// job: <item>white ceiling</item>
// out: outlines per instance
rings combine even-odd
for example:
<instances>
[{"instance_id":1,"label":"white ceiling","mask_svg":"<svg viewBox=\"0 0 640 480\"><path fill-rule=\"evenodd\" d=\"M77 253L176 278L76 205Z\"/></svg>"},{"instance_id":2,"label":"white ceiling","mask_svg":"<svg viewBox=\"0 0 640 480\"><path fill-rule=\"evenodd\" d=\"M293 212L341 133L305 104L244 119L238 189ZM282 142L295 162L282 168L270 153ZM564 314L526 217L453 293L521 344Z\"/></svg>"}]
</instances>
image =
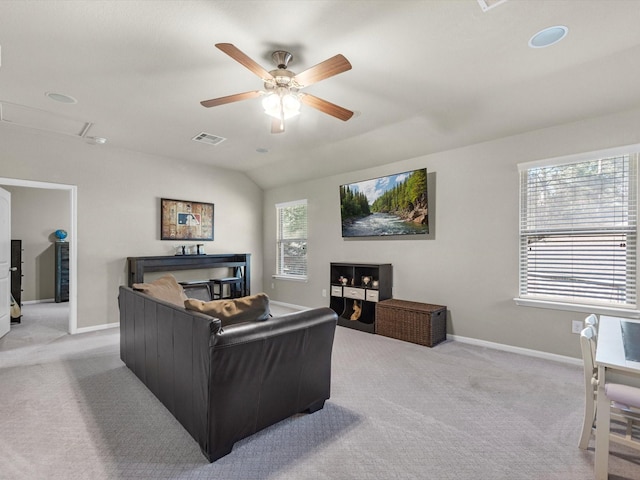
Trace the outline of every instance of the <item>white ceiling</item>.
<instances>
[{"instance_id":1,"label":"white ceiling","mask_svg":"<svg viewBox=\"0 0 640 480\"><path fill-rule=\"evenodd\" d=\"M483 13L477 0L368 1L358 0L320 1L223 0L215 1L53 1L1 0L0 5L0 101L41 110L67 124L72 120L93 124L86 135L108 138L105 148L125 149L244 171L261 187L268 188L314 177L337 174L640 106L640 0L509 0ZM261 79L213 46L217 43L232 43L268 70L272 70L271 51L284 48L294 54L290 69L298 73L340 52L352 63L354 69L308 87L305 91L357 112L347 123L304 106L301 115L287 122L285 134L270 135L270 122L257 99L210 108L201 107L199 101L262 88ZM560 24L570 28L566 40L545 49L529 49L528 39L542 28ZM217 146L196 143L190 139L202 131L228 139ZM52 91L76 97L78 104L58 104L44 95ZM16 128L0 121L0 128Z\"/></svg>"}]
</instances>

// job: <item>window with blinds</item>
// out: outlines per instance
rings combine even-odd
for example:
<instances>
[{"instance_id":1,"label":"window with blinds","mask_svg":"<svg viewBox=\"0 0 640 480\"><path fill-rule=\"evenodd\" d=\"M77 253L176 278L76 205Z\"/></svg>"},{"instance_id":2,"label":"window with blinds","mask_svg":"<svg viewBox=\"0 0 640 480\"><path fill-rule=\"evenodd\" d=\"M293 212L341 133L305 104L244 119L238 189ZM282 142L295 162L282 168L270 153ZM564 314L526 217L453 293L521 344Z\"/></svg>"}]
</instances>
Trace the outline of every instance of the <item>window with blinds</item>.
<instances>
[{"instance_id":1,"label":"window with blinds","mask_svg":"<svg viewBox=\"0 0 640 480\"><path fill-rule=\"evenodd\" d=\"M306 199L276 205L277 215L277 242L276 275L300 279L306 279L307 275L307 200Z\"/></svg>"},{"instance_id":2,"label":"window with blinds","mask_svg":"<svg viewBox=\"0 0 640 480\"><path fill-rule=\"evenodd\" d=\"M637 189L637 174L638 154L630 154L564 164L520 167L520 297L536 298L575 303L597 303L615 306L636 307Z\"/></svg>"}]
</instances>

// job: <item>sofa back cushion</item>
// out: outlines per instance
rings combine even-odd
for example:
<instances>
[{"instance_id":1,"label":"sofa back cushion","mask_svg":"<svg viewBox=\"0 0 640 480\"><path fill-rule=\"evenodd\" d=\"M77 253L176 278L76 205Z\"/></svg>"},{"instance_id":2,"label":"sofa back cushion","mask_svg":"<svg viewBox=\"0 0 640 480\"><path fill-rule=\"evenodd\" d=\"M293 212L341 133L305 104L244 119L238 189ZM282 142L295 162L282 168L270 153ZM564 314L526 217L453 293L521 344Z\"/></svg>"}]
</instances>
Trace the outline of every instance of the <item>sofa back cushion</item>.
<instances>
[{"instance_id":1,"label":"sofa back cushion","mask_svg":"<svg viewBox=\"0 0 640 480\"><path fill-rule=\"evenodd\" d=\"M150 296L176 305L184 308L184 301L188 298L184 292L183 287L178 283L173 275L168 274L150 283L137 283L132 285L133 289L141 291Z\"/></svg>"},{"instance_id":2,"label":"sofa back cushion","mask_svg":"<svg viewBox=\"0 0 640 480\"><path fill-rule=\"evenodd\" d=\"M215 300L207 302L196 299L188 299L183 302L186 309L203 313L220 319L223 327L238 323L250 321L260 321L269 318L269 298L264 292L259 294L233 299L227 299Z\"/></svg>"}]
</instances>

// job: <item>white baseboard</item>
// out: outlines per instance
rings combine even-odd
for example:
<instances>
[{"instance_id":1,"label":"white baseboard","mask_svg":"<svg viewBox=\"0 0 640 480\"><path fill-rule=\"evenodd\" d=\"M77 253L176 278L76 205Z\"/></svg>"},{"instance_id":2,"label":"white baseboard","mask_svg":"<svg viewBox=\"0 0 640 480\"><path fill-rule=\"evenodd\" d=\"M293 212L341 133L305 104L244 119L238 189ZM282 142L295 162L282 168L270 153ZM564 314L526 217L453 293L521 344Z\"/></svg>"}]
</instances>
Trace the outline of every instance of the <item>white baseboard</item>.
<instances>
[{"instance_id":1,"label":"white baseboard","mask_svg":"<svg viewBox=\"0 0 640 480\"><path fill-rule=\"evenodd\" d=\"M298 305L286 303L285 302L275 301L270 300L270 303L281 306L294 309L297 310L308 310L311 308Z\"/></svg>"},{"instance_id":2,"label":"white baseboard","mask_svg":"<svg viewBox=\"0 0 640 480\"><path fill-rule=\"evenodd\" d=\"M560 355L529 349L502 344L466 337L455 335L447 335L447 339L478 346L500 350L523 355L545 359L569 364L576 365L582 365L582 360L577 358Z\"/></svg>"},{"instance_id":3,"label":"white baseboard","mask_svg":"<svg viewBox=\"0 0 640 480\"><path fill-rule=\"evenodd\" d=\"M451 340L472 345L495 349L512 353L565 363L575 365L582 365L582 360L577 358L560 355L529 349L492 342L456 335L447 334L447 340ZM119 323L104 324L91 327L86 327L78 328L73 334L85 333L112 328L117 328L121 325ZM273 304L297 310L308 310L309 307L277 301L271 301ZM44 302L40 300L32 303Z\"/></svg>"},{"instance_id":4,"label":"white baseboard","mask_svg":"<svg viewBox=\"0 0 640 480\"><path fill-rule=\"evenodd\" d=\"M448 334L446 339L459 342L518 354L528 356L575 365L582 365L582 359L571 357L518 347L492 342L461 336ZM308 307L276 301L269 301L273 304L299 310L308 310Z\"/></svg>"},{"instance_id":5,"label":"white baseboard","mask_svg":"<svg viewBox=\"0 0 640 480\"><path fill-rule=\"evenodd\" d=\"M54 303L55 301L54 297L49 299L41 299L37 300L21 301L22 305L36 304L43 303Z\"/></svg>"},{"instance_id":6,"label":"white baseboard","mask_svg":"<svg viewBox=\"0 0 640 480\"><path fill-rule=\"evenodd\" d=\"M119 328L120 325L118 321L118 323L114 323L98 325L89 327L84 327L78 328L73 332L70 333L75 334L85 333L103 330L111 328Z\"/></svg>"}]
</instances>

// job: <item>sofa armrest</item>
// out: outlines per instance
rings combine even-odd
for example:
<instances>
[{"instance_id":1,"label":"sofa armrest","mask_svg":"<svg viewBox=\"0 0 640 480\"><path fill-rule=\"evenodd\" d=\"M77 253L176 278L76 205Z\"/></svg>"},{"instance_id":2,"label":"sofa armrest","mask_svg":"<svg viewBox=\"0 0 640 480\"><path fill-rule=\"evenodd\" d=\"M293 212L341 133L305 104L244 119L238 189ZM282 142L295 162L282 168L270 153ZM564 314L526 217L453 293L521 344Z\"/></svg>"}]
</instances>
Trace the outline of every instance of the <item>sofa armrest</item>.
<instances>
[{"instance_id":1,"label":"sofa armrest","mask_svg":"<svg viewBox=\"0 0 640 480\"><path fill-rule=\"evenodd\" d=\"M335 312L328 308L319 308L272 318L263 322L253 322L234 325L222 329L213 335L210 401L211 420L210 427L209 459L214 460L229 452L234 442L297 413L318 410L330 396L331 366L332 349L337 319Z\"/></svg>"},{"instance_id":2,"label":"sofa armrest","mask_svg":"<svg viewBox=\"0 0 640 480\"><path fill-rule=\"evenodd\" d=\"M190 312L178 306L155 298L121 285L119 292L121 352L121 359L192 435L197 440L206 436L206 429L208 402L208 389L210 369L210 346L213 334L222 329L220 320L195 312Z\"/></svg>"}]
</instances>

